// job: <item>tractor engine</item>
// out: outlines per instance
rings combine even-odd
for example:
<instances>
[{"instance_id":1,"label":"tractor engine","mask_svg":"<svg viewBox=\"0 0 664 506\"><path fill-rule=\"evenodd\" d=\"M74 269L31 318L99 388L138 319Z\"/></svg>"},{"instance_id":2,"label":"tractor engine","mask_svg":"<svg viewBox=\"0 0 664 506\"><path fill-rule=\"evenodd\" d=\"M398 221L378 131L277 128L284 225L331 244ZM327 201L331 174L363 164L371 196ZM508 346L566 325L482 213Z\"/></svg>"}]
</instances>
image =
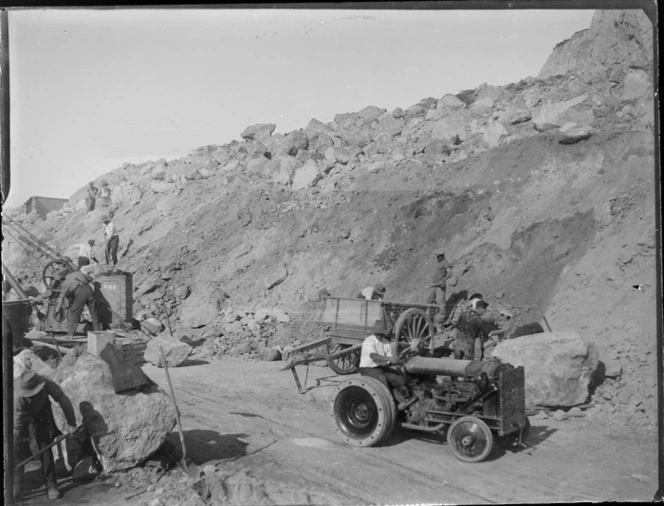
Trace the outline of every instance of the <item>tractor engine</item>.
<instances>
[{"instance_id":1,"label":"tractor engine","mask_svg":"<svg viewBox=\"0 0 664 506\"><path fill-rule=\"evenodd\" d=\"M497 361L469 361L450 359L416 357L407 362L405 369L409 378L408 382L413 394L419 400L410 405L405 412L406 423L423 426L427 420L431 420L427 413L437 412L473 414L481 416L497 416L497 383L500 372L515 368L508 364L502 364Z\"/></svg>"}]
</instances>

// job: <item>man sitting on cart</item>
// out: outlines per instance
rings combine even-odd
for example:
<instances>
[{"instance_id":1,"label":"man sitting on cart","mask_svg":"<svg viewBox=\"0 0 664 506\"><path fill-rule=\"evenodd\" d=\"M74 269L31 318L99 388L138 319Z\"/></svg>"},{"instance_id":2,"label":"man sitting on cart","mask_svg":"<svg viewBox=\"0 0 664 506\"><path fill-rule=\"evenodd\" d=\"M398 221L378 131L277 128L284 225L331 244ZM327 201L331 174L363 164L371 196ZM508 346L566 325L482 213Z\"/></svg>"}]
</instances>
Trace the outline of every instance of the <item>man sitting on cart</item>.
<instances>
[{"instance_id":1,"label":"man sitting on cart","mask_svg":"<svg viewBox=\"0 0 664 506\"><path fill-rule=\"evenodd\" d=\"M359 371L361 375L373 377L382 383L392 391L395 398L400 405L406 402L410 395L405 385L404 379L400 374L389 367L397 362L399 353L397 341L386 328L381 320L377 320L374 324L371 335L364 339L362 344ZM410 349L413 353L418 351L419 339L415 338L410 342Z\"/></svg>"}]
</instances>

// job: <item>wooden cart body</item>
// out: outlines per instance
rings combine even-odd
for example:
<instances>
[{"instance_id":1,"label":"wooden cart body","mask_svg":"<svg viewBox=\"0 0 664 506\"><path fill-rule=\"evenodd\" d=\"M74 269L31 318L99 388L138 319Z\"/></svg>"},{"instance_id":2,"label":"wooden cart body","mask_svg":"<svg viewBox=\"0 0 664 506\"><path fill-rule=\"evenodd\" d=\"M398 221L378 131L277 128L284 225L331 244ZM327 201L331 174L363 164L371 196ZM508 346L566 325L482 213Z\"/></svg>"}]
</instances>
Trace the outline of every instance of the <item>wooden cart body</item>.
<instances>
[{"instance_id":1,"label":"wooden cart body","mask_svg":"<svg viewBox=\"0 0 664 506\"><path fill-rule=\"evenodd\" d=\"M368 300L357 298L328 297L323 300L323 306L319 319L326 334L324 338L298 347L291 353L295 354L323 346L327 347L327 353L325 357L298 359L290 363L294 366L317 360L326 360L330 369L339 374L351 374L359 368L361 345L365 338L372 334L372 329L376 321L380 320L389 331L394 333L396 339L406 344L415 337L427 340L426 346L433 342L433 318L439 310L438 306L425 304L399 303L377 300Z\"/></svg>"}]
</instances>

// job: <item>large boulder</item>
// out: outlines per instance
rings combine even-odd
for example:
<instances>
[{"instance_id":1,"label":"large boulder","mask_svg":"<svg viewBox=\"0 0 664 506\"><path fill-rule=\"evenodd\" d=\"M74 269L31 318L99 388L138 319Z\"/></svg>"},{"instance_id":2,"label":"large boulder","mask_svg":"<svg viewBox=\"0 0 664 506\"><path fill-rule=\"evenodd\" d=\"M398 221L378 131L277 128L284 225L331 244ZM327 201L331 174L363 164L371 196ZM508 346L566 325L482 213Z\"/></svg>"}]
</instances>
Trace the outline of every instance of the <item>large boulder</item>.
<instances>
[{"instance_id":1,"label":"large boulder","mask_svg":"<svg viewBox=\"0 0 664 506\"><path fill-rule=\"evenodd\" d=\"M570 407L586 402L589 395L588 389L592 376L598 365L598 352L594 344L585 342L578 334L569 332L549 332L530 335L504 341L497 345L492 356L515 366L524 366L526 385L526 406Z\"/></svg>"},{"instance_id":2,"label":"large boulder","mask_svg":"<svg viewBox=\"0 0 664 506\"><path fill-rule=\"evenodd\" d=\"M550 103L544 104L536 108L532 116L532 122L538 131L546 131L563 125L566 123L573 122L581 126L586 125L591 125L594 120L594 114L592 108L586 104L588 96L584 94L566 101Z\"/></svg>"},{"instance_id":3,"label":"large boulder","mask_svg":"<svg viewBox=\"0 0 664 506\"><path fill-rule=\"evenodd\" d=\"M15 380L19 378L21 374L27 370L33 370L38 374L52 379L56 370L44 361L31 350L29 349L25 349L13 357L13 377Z\"/></svg>"},{"instance_id":4,"label":"large boulder","mask_svg":"<svg viewBox=\"0 0 664 506\"><path fill-rule=\"evenodd\" d=\"M292 180L292 189L297 190L309 187L315 187L322 177L315 160L308 160L303 166L295 171Z\"/></svg>"},{"instance_id":5,"label":"large boulder","mask_svg":"<svg viewBox=\"0 0 664 506\"><path fill-rule=\"evenodd\" d=\"M273 133L276 128L276 124L257 124L246 127L241 134L241 138L248 140L259 140L269 136Z\"/></svg>"},{"instance_id":6,"label":"large boulder","mask_svg":"<svg viewBox=\"0 0 664 506\"><path fill-rule=\"evenodd\" d=\"M439 139L456 143L466 140L467 136L466 127L466 122L459 117L454 116L441 119L435 122L431 134L431 139Z\"/></svg>"},{"instance_id":7,"label":"large boulder","mask_svg":"<svg viewBox=\"0 0 664 506\"><path fill-rule=\"evenodd\" d=\"M201 287L201 289L194 289L189 297L183 301L180 307L180 322L182 326L192 328L198 328L207 325L217 318L225 299L224 294L213 285L208 287Z\"/></svg>"},{"instance_id":8,"label":"large boulder","mask_svg":"<svg viewBox=\"0 0 664 506\"><path fill-rule=\"evenodd\" d=\"M307 150L309 146L309 139L306 133L300 130L296 130L288 134L283 141L281 150L289 155L293 156L297 155L299 150Z\"/></svg>"},{"instance_id":9,"label":"large boulder","mask_svg":"<svg viewBox=\"0 0 664 506\"><path fill-rule=\"evenodd\" d=\"M98 356L84 352L76 360L64 361L58 369L56 380L72 403L76 412L77 424L83 423L91 437L105 471L110 472L134 467L158 449L175 425L175 415L172 403L167 394L153 383L144 388L124 394L116 394L113 385L113 377L109 366ZM57 403L52 403L55 419L61 428L64 423L64 415Z\"/></svg>"},{"instance_id":10,"label":"large boulder","mask_svg":"<svg viewBox=\"0 0 664 506\"><path fill-rule=\"evenodd\" d=\"M182 365L188 358L192 351L192 347L186 343L172 339L157 336L148 342L144 355L145 360L158 367L164 367L164 361L161 353L163 349L165 364L169 367L176 367Z\"/></svg>"}]
</instances>

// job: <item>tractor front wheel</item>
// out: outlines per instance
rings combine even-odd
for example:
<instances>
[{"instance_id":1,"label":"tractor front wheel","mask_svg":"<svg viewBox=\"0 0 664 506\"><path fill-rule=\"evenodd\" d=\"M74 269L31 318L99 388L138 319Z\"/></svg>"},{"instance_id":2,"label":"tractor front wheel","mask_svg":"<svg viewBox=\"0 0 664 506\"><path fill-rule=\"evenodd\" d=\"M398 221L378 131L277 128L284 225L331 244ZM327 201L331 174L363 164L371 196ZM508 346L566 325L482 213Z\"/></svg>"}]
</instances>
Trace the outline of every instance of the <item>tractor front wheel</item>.
<instances>
[{"instance_id":1,"label":"tractor front wheel","mask_svg":"<svg viewBox=\"0 0 664 506\"><path fill-rule=\"evenodd\" d=\"M450 448L455 457L461 461L473 463L485 460L491 452L493 445L493 436L488 426L481 419L471 416L465 416L454 421L448 429L447 437L447 441Z\"/></svg>"},{"instance_id":2,"label":"tractor front wheel","mask_svg":"<svg viewBox=\"0 0 664 506\"><path fill-rule=\"evenodd\" d=\"M339 385L332 401L332 416L335 420L337 432L346 443L352 446L364 447L373 446L385 440L393 430L396 418L396 408L391 394L386 386L376 379L364 376L359 378L350 378Z\"/></svg>"}]
</instances>

